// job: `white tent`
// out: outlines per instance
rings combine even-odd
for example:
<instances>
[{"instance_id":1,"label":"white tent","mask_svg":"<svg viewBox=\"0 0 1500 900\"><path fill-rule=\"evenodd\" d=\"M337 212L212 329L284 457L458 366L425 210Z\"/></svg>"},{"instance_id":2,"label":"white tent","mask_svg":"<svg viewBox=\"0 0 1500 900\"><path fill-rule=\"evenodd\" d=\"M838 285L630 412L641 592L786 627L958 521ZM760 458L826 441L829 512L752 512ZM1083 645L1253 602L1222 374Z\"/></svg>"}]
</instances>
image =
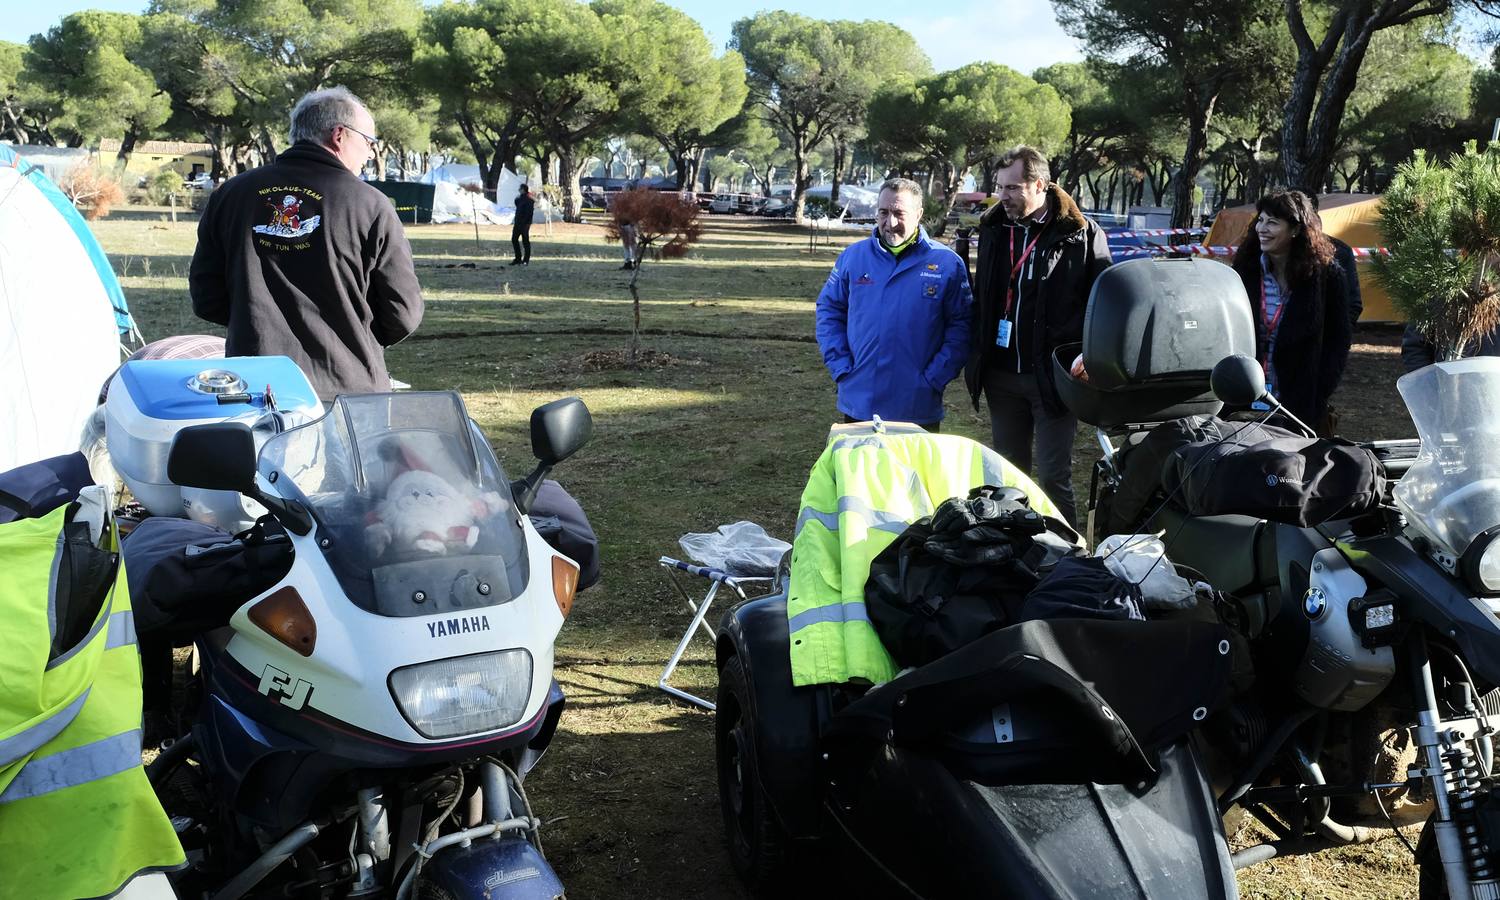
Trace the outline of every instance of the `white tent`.
<instances>
[{"instance_id":1,"label":"white tent","mask_svg":"<svg viewBox=\"0 0 1500 900\"><path fill-rule=\"evenodd\" d=\"M463 185L478 185L483 183L478 165L446 164L423 174L418 181L435 185L432 221L436 224L451 222L471 222L477 217L481 223L500 224L512 224L515 214L514 199L523 180L509 169L503 169L496 190L497 202L492 204L479 195L464 189ZM545 197L537 196L533 222L548 222L549 204Z\"/></svg>"},{"instance_id":2,"label":"white tent","mask_svg":"<svg viewBox=\"0 0 1500 900\"><path fill-rule=\"evenodd\" d=\"M9 147L0 146L0 387L0 470L78 450L85 421L95 406L101 384L120 363L120 332L133 328L121 289L106 258L81 216L42 171L18 157Z\"/></svg>"},{"instance_id":3,"label":"white tent","mask_svg":"<svg viewBox=\"0 0 1500 900\"><path fill-rule=\"evenodd\" d=\"M851 218L873 218L876 213L879 195L877 189L847 184L840 185L839 205L846 209L845 216ZM831 185L820 185L808 189L807 196L828 199L831 194Z\"/></svg>"}]
</instances>

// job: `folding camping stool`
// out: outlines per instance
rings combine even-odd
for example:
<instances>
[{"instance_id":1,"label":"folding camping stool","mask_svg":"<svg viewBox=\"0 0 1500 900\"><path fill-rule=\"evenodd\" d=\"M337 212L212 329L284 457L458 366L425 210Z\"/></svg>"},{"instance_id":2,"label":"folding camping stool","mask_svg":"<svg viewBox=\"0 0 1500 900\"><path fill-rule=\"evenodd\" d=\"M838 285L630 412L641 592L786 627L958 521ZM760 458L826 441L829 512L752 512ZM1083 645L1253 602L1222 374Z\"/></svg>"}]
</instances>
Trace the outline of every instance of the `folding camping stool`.
<instances>
[{"instance_id":1,"label":"folding camping stool","mask_svg":"<svg viewBox=\"0 0 1500 900\"><path fill-rule=\"evenodd\" d=\"M659 677L658 687L670 695L712 711L716 708L715 703L669 685L668 681L695 633L701 628L711 640L716 641L716 633L706 621L706 615L721 585L733 591L740 600L748 599L742 586L749 583L774 581L773 576L736 576L720 568L695 565L662 555L659 561L672 585L694 614L686 630ZM679 571L706 579L710 582L706 593L696 602L684 587L683 576L677 575Z\"/></svg>"}]
</instances>

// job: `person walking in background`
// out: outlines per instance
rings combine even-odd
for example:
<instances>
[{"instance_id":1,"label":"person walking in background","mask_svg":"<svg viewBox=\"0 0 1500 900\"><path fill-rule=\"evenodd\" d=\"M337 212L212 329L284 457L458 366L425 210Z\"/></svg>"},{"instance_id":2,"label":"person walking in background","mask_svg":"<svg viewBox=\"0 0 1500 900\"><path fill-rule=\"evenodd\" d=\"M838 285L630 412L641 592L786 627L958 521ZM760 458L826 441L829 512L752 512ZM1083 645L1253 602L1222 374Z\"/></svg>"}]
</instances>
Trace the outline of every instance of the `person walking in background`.
<instances>
[{"instance_id":1,"label":"person walking in background","mask_svg":"<svg viewBox=\"0 0 1500 900\"><path fill-rule=\"evenodd\" d=\"M373 118L360 100L343 87L309 92L296 103L289 120L292 145L269 164L236 176L210 194L198 227L198 241L190 266L189 285L193 311L202 319L228 327L225 352L230 356L285 355L298 364L325 403L341 393L385 392L392 389L383 351L413 333L422 319L424 304L405 232L389 199L357 177L374 154Z\"/></svg>"},{"instance_id":2,"label":"person walking in background","mask_svg":"<svg viewBox=\"0 0 1500 900\"><path fill-rule=\"evenodd\" d=\"M531 245L529 233L534 215L535 201L530 192L527 184L523 182L515 199L515 213L511 240L514 252L514 259L510 265L529 265L531 253Z\"/></svg>"},{"instance_id":3,"label":"person walking in background","mask_svg":"<svg viewBox=\"0 0 1500 900\"><path fill-rule=\"evenodd\" d=\"M625 271L639 267L638 230L634 223L629 221L622 221L619 226L621 241L624 257L624 263L620 268Z\"/></svg>"},{"instance_id":4,"label":"person walking in background","mask_svg":"<svg viewBox=\"0 0 1500 900\"><path fill-rule=\"evenodd\" d=\"M971 296L964 265L953 251L929 239L920 225L923 206L922 187L907 178L886 180L879 191L876 227L867 238L847 247L840 255L816 302L816 334L822 356L837 388L837 407L847 421L866 421L877 415L883 419L912 422L937 432L944 414L942 393L961 370L969 337Z\"/></svg>"},{"instance_id":5,"label":"person walking in background","mask_svg":"<svg viewBox=\"0 0 1500 900\"><path fill-rule=\"evenodd\" d=\"M1072 455L1078 420L1062 402L1053 380L1052 354L1063 344L1081 341L1087 303L1094 281L1112 261L1105 232L1081 212L1072 198L1051 180L1047 159L1035 149L1021 146L1003 156L999 176L1000 201L982 215L978 229L979 246L974 283L977 303L965 379L976 408L982 391L988 403L994 449L1018 468L1030 472L1069 523L1074 525L1076 513L1072 480Z\"/></svg>"},{"instance_id":6,"label":"person walking in background","mask_svg":"<svg viewBox=\"0 0 1500 900\"><path fill-rule=\"evenodd\" d=\"M1257 204L1257 216L1235 253L1232 266L1241 277L1250 301L1257 334L1257 357L1266 372L1268 389L1289 412L1324 436L1331 436L1337 424L1329 418L1329 401L1343 374L1352 341L1346 274L1334 259L1334 248L1321 229L1320 220L1309 197L1300 191L1280 191L1261 198Z\"/></svg>"}]
</instances>

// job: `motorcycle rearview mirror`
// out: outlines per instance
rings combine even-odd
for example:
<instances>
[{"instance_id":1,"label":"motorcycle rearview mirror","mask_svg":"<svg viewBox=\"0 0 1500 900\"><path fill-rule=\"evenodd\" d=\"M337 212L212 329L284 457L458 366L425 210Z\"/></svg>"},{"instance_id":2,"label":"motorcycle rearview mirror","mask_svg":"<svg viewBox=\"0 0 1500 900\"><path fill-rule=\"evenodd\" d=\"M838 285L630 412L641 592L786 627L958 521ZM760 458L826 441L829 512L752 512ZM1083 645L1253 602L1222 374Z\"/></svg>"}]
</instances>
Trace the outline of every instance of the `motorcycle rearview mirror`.
<instances>
[{"instance_id":1,"label":"motorcycle rearview mirror","mask_svg":"<svg viewBox=\"0 0 1500 900\"><path fill-rule=\"evenodd\" d=\"M518 507L523 514L528 512L547 473L556 465L576 453L590 438L592 431L592 417L582 399L570 397L550 402L533 410L530 422L532 450L539 463L536 469L527 476L512 483L512 493Z\"/></svg>"},{"instance_id":2,"label":"motorcycle rearview mirror","mask_svg":"<svg viewBox=\"0 0 1500 900\"><path fill-rule=\"evenodd\" d=\"M176 434L169 450L167 473L170 481L178 486L247 493L254 490L256 455L252 433L247 424L235 422L219 422L186 427Z\"/></svg>"},{"instance_id":3,"label":"motorcycle rearview mirror","mask_svg":"<svg viewBox=\"0 0 1500 900\"><path fill-rule=\"evenodd\" d=\"M1255 360L1242 354L1234 354L1219 361L1214 367L1210 376L1210 384L1213 394L1224 403L1235 406L1247 406L1268 396L1263 369Z\"/></svg>"},{"instance_id":4,"label":"motorcycle rearview mirror","mask_svg":"<svg viewBox=\"0 0 1500 900\"><path fill-rule=\"evenodd\" d=\"M1210 384L1213 394L1225 404L1241 407L1248 407L1257 402L1263 402L1297 427L1307 437L1316 438L1318 433L1285 408L1275 396L1268 391L1265 381L1264 372L1258 362L1241 354L1235 354L1220 360L1210 374Z\"/></svg>"},{"instance_id":5,"label":"motorcycle rearview mirror","mask_svg":"<svg viewBox=\"0 0 1500 900\"><path fill-rule=\"evenodd\" d=\"M175 435L168 454L167 473L169 481L179 486L241 493L264 505L289 529L300 535L306 535L312 528L311 516L301 504L264 494L255 483L257 455L251 428L242 422L217 422L185 427Z\"/></svg>"}]
</instances>

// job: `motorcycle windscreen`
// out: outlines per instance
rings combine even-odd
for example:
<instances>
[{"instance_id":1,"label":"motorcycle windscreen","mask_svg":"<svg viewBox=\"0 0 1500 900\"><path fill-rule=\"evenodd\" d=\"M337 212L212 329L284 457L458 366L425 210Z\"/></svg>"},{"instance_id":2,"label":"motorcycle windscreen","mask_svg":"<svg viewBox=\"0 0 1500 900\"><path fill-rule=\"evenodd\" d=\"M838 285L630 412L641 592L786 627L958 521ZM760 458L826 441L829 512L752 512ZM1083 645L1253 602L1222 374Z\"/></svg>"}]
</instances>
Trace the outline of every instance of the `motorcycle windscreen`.
<instances>
[{"instance_id":1,"label":"motorcycle windscreen","mask_svg":"<svg viewBox=\"0 0 1500 900\"><path fill-rule=\"evenodd\" d=\"M1457 558L1478 534L1500 523L1500 358L1477 357L1440 363L1403 375L1396 384L1421 439L1420 456L1394 488L1395 501L1410 522Z\"/></svg>"},{"instance_id":2,"label":"motorcycle windscreen","mask_svg":"<svg viewBox=\"0 0 1500 900\"><path fill-rule=\"evenodd\" d=\"M350 599L366 611L387 616L420 616L492 606L507 602L522 593L529 577L524 536L505 475L488 444L469 419L459 396L451 391L340 396L324 418L269 439L260 453L259 470L284 497L302 501L317 524L317 543Z\"/></svg>"}]
</instances>

